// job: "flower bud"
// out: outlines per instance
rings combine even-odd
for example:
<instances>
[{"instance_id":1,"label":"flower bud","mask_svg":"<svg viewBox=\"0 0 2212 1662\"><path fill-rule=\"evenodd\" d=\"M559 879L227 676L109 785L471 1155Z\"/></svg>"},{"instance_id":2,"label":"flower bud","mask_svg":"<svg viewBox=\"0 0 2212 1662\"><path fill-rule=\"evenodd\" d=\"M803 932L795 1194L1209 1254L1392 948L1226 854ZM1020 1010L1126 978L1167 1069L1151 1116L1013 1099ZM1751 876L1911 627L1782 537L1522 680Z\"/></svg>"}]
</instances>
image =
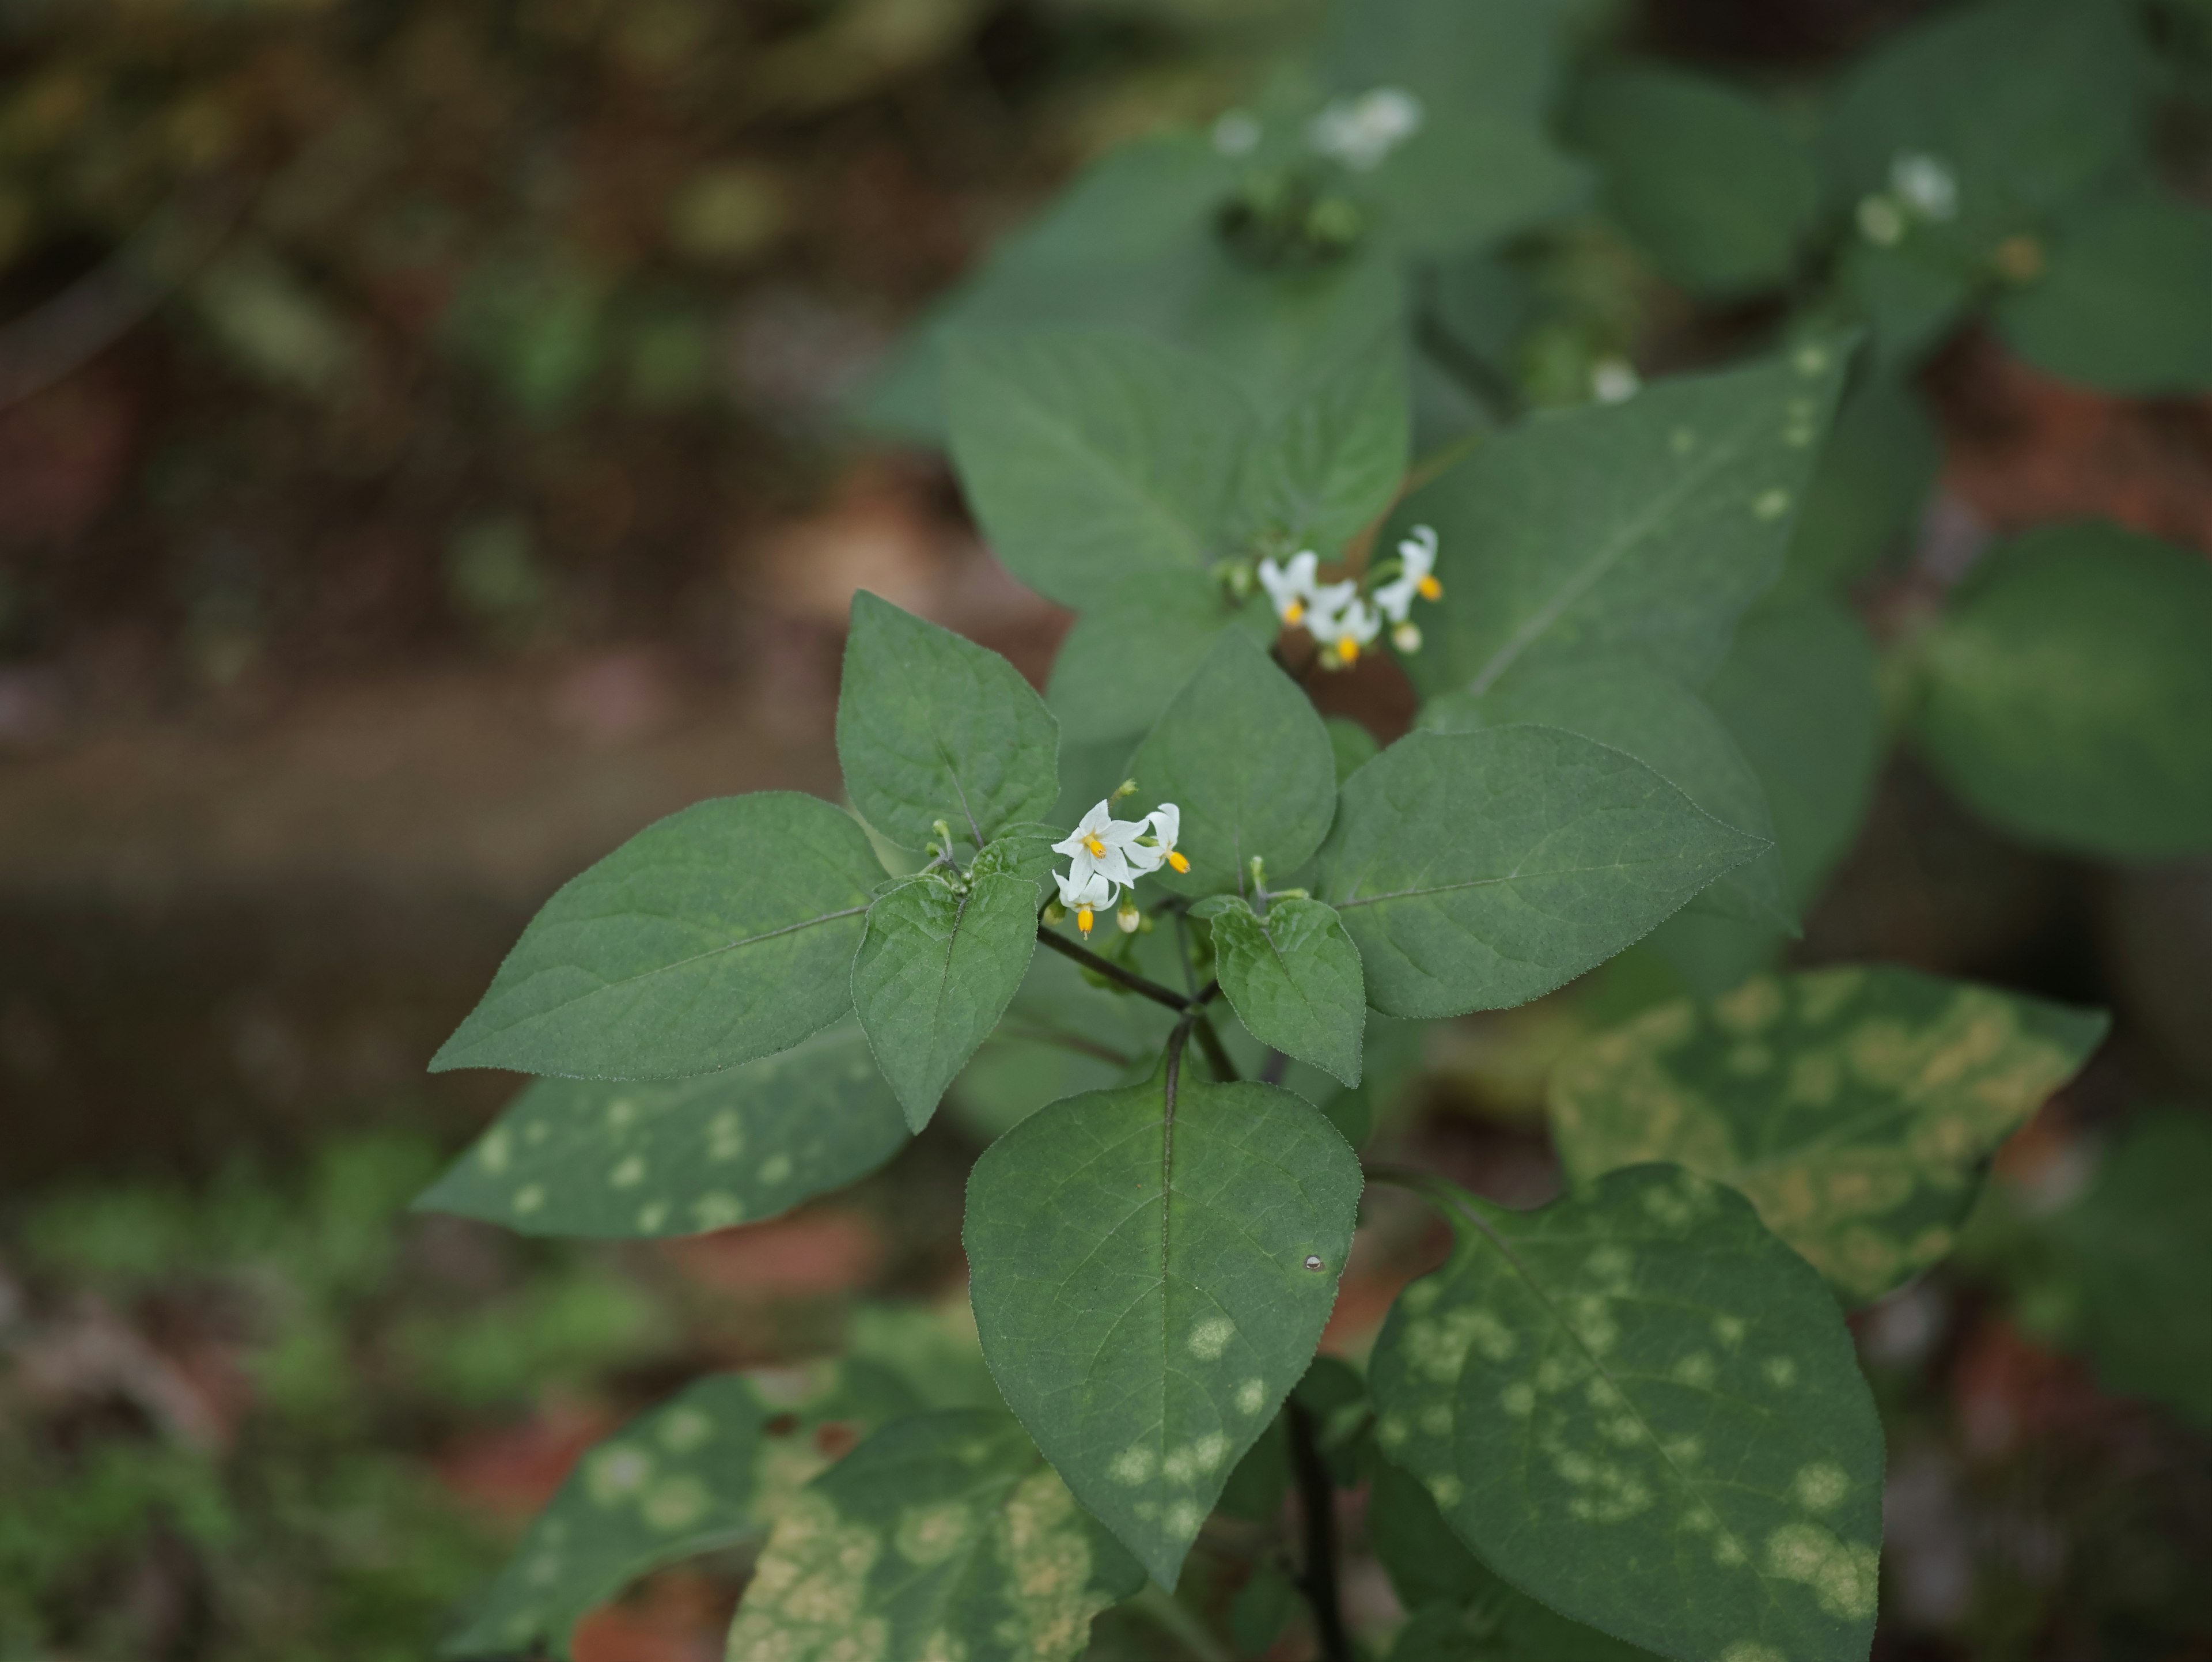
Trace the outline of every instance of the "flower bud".
<instances>
[{"instance_id":1,"label":"flower bud","mask_svg":"<svg viewBox=\"0 0 2212 1662\"><path fill-rule=\"evenodd\" d=\"M1423 640L1422 633L1418 625L1409 620L1394 626L1391 636L1393 645L1400 653L1409 654L1419 652Z\"/></svg>"},{"instance_id":2,"label":"flower bud","mask_svg":"<svg viewBox=\"0 0 2212 1662\"><path fill-rule=\"evenodd\" d=\"M1117 908L1116 921L1119 928L1125 934L1136 933L1141 921L1141 913L1132 899L1124 898Z\"/></svg>"}]
</instances>

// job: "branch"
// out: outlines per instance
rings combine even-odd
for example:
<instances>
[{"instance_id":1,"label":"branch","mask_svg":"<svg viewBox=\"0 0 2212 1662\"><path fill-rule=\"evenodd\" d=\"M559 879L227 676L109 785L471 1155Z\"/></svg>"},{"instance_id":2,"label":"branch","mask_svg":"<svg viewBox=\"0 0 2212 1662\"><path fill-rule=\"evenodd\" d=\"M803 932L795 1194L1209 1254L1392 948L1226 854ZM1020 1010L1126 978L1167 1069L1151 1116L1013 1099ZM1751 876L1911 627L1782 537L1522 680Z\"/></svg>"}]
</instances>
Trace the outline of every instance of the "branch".
<instances>
[{"instance_id":1,"label":"branch","mask_svg":"<svg viewBox=\"0 0 2212 1662\"><path fill-rule=\"evenodd\" d=\"M1076 962L1139 994L1181 1013L1194 1008L1194 1001L1150 979L1129 971L1060 935L1041 924L1036 934L1040 942Z\"/></svg>"},{"instance_id":2,"label":"branch","mask_svg":"<svg viewBox=\"0 0 2212 1662\"><path fill-rule=\"evenodd\" d=\"M1339 1594L1334 1488L1321 1451L1313 1413L1293 1396L1285 1404L1292 1469L1298 1493L1304 1540L1304 1565L1297 1584L1311 1609L1323 1662L1352 1662L1353 1653L1344 1624Z\"/></svg>"}]
</instances>

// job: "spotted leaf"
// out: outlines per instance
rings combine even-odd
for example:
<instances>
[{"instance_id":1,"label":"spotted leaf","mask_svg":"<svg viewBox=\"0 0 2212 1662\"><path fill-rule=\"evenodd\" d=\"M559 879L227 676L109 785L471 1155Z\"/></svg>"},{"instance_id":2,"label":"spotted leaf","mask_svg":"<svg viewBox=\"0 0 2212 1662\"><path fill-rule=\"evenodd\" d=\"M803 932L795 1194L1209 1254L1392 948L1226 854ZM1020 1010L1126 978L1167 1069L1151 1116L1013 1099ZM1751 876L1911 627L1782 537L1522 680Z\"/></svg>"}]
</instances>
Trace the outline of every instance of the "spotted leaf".
<instances>
[{"instance_id":1,"label":"spotted leaf","mask_svg":"<svg viewBox=\"0 0 2212 1662\"><path fill-rule=\"evenodd\" d=\"M1893 967L1847 967L1752 979L1711 1002L1674 1001L1655 1008L1564 1058L1550 1080L1551 1117L1563 1160L1577 1179L1651 1160L1674 1160L1740 1189L1771 1228L1854 1301L1877 1298L1946 1255L1979 1188L1979 1172L1994 1149L2082 1065L2110 1026L2106 1016Z\"/></svg>"},{"instance_id":2,"label":"spotted leaf","mask_svg":"<svg viewBox=\"0 0 2212 1662\"><path fill-rule=\"evenodd\" d=\"M1625 403L1541 417L1477 447L1467 460L1407 500L1393 525L1432 524L1440 533L1443 601L1422 613L1426 645L1405 663L1428 694L1464 687L1481 695L1522 661L1559 654L1593 655L1632 646L1693 686L1719 667L1737 618L1778 577L1835 398L1844 354L1838 344L1810 341L1774 362L1723 374L1663 381Z\"/></svg>"},{"instance_id":3,"label":"spotted leaf","mask_svg":"<svg viewBox=\"0 0 2212 1662\"><path fill-rule=\"evenodd\" d=\"M850 1361L818 1367L804 1375L720 1375L701 1380L588 1452L522 1539L512 1560L477 1604L467 1625L442 1645L443 1654L456 1657L534 1654L543 1647L566 1659L571 1629L584 1613L654 1567L760 1537L790 1501L857 1433L919 1405L895 1377L871 1364Z\"/></svg>"},{"instance_id":4,"label":"spotted leaf","mask_svg":"<svg viewBox=\"0 0 2212 1662\"><path fill-rule=\"evenodd\" d=\"M1401 1294L1379 1338L1369 1373L1384 1455L1423 1481L1451 1527L1492 1569L1562 1615L1681 1662L1864 1662L1875 1614L1883 1446L1881 1429L1837 1305L1813 1269L1768 1233L1735 1191L1677 1166L1646 1166L1615 1172L1536 1213L1516 1213L1438 1184L1459 1240L1450 1261Z\"/></svg>"},{"instance_id":5,"label":"spotted leaf","mask_svg":"<svg viewBox=\"0 0 2212 1662\"><path fill-rule=\"evenodd\" d=\"M978 1161L970 1178L965 1232L973 1302L986 1358L1006 1399L1080 1501L1169 1588L1232 1470L1306 1370L1333 1306L1363 1184L1357 1159L1333 1126L1302 1099L1268 1085L1208 1085L1164 1068L1143 1085L1078 1096L1039 1111L1000 1139Z\"/></svg>"},{"instance_id":6,"label":"spotted leaf","mask_svg":"<svg viewBox=\"0 0 2212 1662\"><path fill-rule=\"evenodd\" d=\"M888 1425L807 1487L782 1514L767 1543L727 1639L728 1662L1066 1662L1085 1650L1094 1616L1140 1589L1144 1571L1078 1504L1020 1428L1002 1412L957 1409L909 1417Z\"/></svg>"},{"instance_id":7,"label":"spotted leaf","mask_svg":"<svg viewBox=\"0 0 2212 1662\"><path fill-rule=\"evenodd\" d=\"M1659 774L1622 752L1559 728L1517 726L1465 734L1413 733L1353 774L1344 784L1340 810L1319 860L1318 894L1336 909L1362 958L1367 996L1376 1009L1395 1016L1433 1018L1517 1004L1552 989L1632 944L1711 882L1760 852L1762 842L1709 816Z\"/></svg>"},{"instance_id":8,"label":"spotted leaf","mask_svg":"<svg viewBox=\"0 0 2212 1662\"><path fill-rule=\"evenodd\" d=\"M431 1061L432 1071L479 1066L568 1077L662 1079L714 1073L791 1047L850 1009L849 964L881 866L859 824L830 804L793 792L768 792L702 802L655 823L564 886L533 918L479 1004Z\"/></svg>"},{"instance_id":9,"label":"spotted leaf","mask_svg":"<svg viewBox=\"0 0 2212 1662\"><path fill-rule=\"evenodd\" d=\"M416 1202L418 1208L482 1219L530 1234L606 1238L655 1238L688 1234L769 1218L873 1171L904 1145L907 1133L894 1095L871 1059L866 1038L848 1021L781 1053L720 1073L675 1081L538 1081L520 1093L495 1125Z\"/></svg>"}]
</instances>

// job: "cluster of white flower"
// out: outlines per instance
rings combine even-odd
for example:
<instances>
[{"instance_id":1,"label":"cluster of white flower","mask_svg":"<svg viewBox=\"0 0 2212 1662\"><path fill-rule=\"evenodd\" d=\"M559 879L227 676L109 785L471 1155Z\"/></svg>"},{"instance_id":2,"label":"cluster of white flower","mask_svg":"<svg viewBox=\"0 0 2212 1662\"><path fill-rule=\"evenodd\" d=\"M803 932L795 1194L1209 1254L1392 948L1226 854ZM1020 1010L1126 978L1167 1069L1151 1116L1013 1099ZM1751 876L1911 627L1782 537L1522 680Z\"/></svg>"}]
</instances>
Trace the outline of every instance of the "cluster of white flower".
<instances>
[{"instance_id":1,"label":"cluster of white flower","mask_svg":"<svg viewBox=\"0 0 2212 1662\"><path fill-rule=\"evenodd\" d=\"M1358 171L1372 171L1391 151L1419 131L1425 113L1419 100L1408 91L1395 87L1380 87L1354 97L1334 100L1310 120L1305 133L1310 149Z\"/></svg>"},{"instance_id":2,"label":"cluster of white flower","mask_svg":"<svg viewBox=\"0 0 2212 1662\"><path fill-rule=\"evenodd\" d=\"M1900 241L1915 222L1940 222L1954 220L1958 211L1958 180L1950 167L1939 158L1924 153L1900 153L1892 160L1888 191L1869 194L1859 202L1856 212L1860 231L1870 241L1887 247Z\"/></svg>"},{"instance_id":3,"label":"cluster of white flower","mask_svg":"<svg viewBox=\"0 0 2212 1662\"><path fill-rule=\"evenodd\" d=\"M1347 579L1324 585L1317 581L1318 556L1309 550L1295 554L1285 566L1271 557L1261 561L1256 573L1285 625L1303 625L1322 647L1322 663L1332 668L1350 667L1378 635L1386 618L1392 625L1392 643L1402 653L1418 652L1422 642L1420 629L1409 617L1413 599L1440 600L1443 587L1433 574L1439 541L1432 527L1419 525L1398 544L1398 575L1363 596L1358 580Z\"/></svg>"},{"instance_id":4,"label":"cluster of white flower","mask_svg":"<svg viewBox=\"0 0 2212 1662\"><path fill-rule=\"evenodd\" d=\"M1054 852L1069 856L1072 867L1067 874L1054 873L1062 905L1075 912L1080 934L1091 934L1097 911L1115 904L1118 925L1126 934L1137 930L1142 917L1133 899L1123 895L1139 878L1167 866L1179 874L1189 870L1189 861L1176 849L1180 828L1180 807L1165 802L1138 821L1121 821L1112 818L1110 798L1103 800L1089 811L1066 839L1053 845Z\"/></svg>"}]
</instances>

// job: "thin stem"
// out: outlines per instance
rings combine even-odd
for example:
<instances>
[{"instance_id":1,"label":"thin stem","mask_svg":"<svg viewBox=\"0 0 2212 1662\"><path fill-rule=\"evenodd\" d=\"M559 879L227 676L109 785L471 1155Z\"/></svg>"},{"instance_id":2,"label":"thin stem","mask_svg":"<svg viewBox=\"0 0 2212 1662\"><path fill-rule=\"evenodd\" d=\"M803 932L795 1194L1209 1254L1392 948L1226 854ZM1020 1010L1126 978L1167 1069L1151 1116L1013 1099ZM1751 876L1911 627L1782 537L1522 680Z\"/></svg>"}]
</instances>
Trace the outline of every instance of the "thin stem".
<instances>
[{"instance_id":1,"label":"thin stem","mask_svg":"<svg viewBox=\"0 0 2212 1662\"><path fill-rule=\"evenodd\" d=\"M1320 1448L1314 1414L1293 1395L1285 1406L1291 1464L1298 1494L1304 1541L1304 1564L1297 1584L1311 1608L1322 1662L1351 1662L1353 1653L1344 1623L1339 1593L1334 1487Z\"/></svg>"},{"instance_id":2,"label":"thin stem","mask_svg":"<svg viewBox=\"0 0 2212 1662\"><path fill-rule=\"evenodd\" d=\"M1235 1082L1241 1077L1238 1071L1229 1056L1211 1020L1200 1016L1195 1030L1200 1048L1217 1080L1222 1082Z\"/></svg>"},{"instance_id":3,"label":"thin stem","mask_svg":"<svg viewBox=\"0 0 2212 1662\"><path fill-rule=\"evenodd\" d=\"M1036 932L1039 941L1085 967L1097 971L1126 988L1180 1013L1193 1008L1193 1001L1146 977L1132 972L1041 925Z\"/></svg>"}]
</instances>

